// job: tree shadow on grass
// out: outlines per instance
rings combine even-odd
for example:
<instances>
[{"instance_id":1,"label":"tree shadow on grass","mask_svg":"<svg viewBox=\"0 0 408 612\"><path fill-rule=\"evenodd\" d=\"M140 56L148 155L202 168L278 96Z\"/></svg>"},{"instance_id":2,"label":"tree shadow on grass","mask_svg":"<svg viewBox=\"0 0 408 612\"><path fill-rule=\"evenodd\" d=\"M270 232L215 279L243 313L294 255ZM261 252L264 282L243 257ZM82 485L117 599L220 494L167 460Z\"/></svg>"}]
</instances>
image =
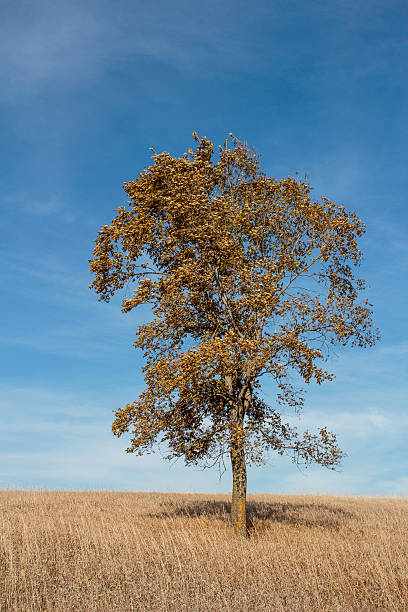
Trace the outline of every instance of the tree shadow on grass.
<instances>
[{"instance_id":1,"label":"tree shadow on grass","mask_svg":"<svg viewBox=\"0 0 408 612\"><path fill-rule=\"evenodd\" d=\"M340 507L327 505L322 503L280 502L248 501L247 500L247 529L249 535L268 531L272 523L276 522L294 526L312 528L323 528L333 531L339 531L350 519L355 518L355 514L347 511ZM181 502L176 506L164 504L165 508L161 511L156 513L151 513L147 516L156 518L171 517L183 517L198 518L204 516L214 517L230 523L231 502L202 500Z\"/></svg>"}]
</instances>

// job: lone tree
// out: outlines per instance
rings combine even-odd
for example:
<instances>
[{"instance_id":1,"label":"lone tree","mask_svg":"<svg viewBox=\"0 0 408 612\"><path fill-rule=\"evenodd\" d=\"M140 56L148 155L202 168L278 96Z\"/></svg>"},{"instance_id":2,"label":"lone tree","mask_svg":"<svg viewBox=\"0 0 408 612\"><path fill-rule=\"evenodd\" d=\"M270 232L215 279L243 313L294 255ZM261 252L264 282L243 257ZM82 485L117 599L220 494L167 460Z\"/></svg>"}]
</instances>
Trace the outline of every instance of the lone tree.
<instances>
[{"instance_id":1,"label":"lone tree","mask_svg":"<svg viewBox=\"0 0 408 612\"><path fill-rule=\"evenodd\" d=\"M281 420L280 405L301 409L304 397L290 375L308 383L313 379L319 384L334 377L320 366L327 358L333 345L372 346L378 338L378 331L372 328L370 304L365 300L358 301L358 292L364 289L364 280L355 277L352 267L358 266L363 255L356 245L365 228L357 215L323 197L319 203L310 198L310 186L298 178L269 178L260 170L257 153L232 135L219 148L219 162L213 162L213 142L192 132L197 148L176 159L166 152L153 155L154 164L125 185L129 208L119 207L112 222L99 231L89 269L96 276L90 286L105 301L130 281L138 283L132 297L123 300L122 312L128 312L144 303L151 303L155 318L147 325L139 325L135 347L142 349L147 362L143 370L147 387L137 400L116 411L112 431L118 437L132 429L131 446L125 450L140 455L150 451L155 442L165 442L172 451L165 459L183 456L187 465L209 458L215 464L230 455L233 478L231 521L234 532L246 538L246 463L262 464L265 450L291 454L294 462L307 464L313 461L334 470L344 455L337 445L336 436L323 427L316 435L306 432L301 436ZM276 389L276 406L268 406L258 393L260 378L269 373Z\"/></svg>"}]
</instances>

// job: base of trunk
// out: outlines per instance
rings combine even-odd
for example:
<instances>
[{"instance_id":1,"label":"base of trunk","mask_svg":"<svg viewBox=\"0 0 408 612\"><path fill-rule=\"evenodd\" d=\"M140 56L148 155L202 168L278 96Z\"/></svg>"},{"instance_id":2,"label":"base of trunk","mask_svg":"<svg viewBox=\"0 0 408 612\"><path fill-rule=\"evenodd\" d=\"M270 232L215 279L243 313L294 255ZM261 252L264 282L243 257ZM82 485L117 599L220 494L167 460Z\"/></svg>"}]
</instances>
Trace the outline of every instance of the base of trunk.
<instances>
[{"instance_id":1,"label":"base of trunk","mask_svg":"<svg viewBox=\"0 0 408 612\"><path fill-rule=\"evenodd\" d=\"M246 498L234 499L234 495L233 497L231 511L231 524L233 531L235 535L240 536L246 538L248 537L247 525L246 508Z\"/></svg>"}]
</instances>

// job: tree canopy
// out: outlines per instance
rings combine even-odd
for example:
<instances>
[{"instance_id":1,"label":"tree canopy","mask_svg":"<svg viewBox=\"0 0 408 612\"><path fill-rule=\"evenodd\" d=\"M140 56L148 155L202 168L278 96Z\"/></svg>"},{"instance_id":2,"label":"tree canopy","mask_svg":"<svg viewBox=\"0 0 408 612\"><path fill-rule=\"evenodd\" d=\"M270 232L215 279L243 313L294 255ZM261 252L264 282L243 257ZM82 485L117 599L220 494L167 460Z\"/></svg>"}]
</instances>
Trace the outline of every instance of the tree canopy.
<instances>
[{"instance_id":1,"label":"tree canopy","mask_svg":"<svg viewBox=\"0 0 408 612\"><path fill-rule=\"evenodd\" d=\"M146 388L136 400L117 410L112 430L117 437L131 430L131 443L127 451L139 454L150 452L156 442L165 442L171 452L166 458L184 457L186 463L197 464L208 458L214 463L239 448L243 462L262 464L266 450L292 454L293 460L308 463L313 461L334 469L344 455L337 445L336 436L323 427L315 434L305 432L302 436L282 421L282 405L300 409L305 399L295 380L323 382L334 378L324 365L334 345L371 347L379 336L373 327L371 305L359 295L366 283L354 273L363 258L357 242L366 229L357 215L323 196L319 202L312 199L310 186L298 176L276 179L261 172L257 153L232 135L219 148L219 159L215 162L213 143L192 133L197 145L178 159L165 152L152 155L155 163L123 186L129 198L128 207L119 207L113 220L99 231L90 265L95 278L90 286L105 302L129 282L138 283L131 296L122 300L124 314L147 302L152 305L154 319L148 324L139 325L135 347L144 351ZM262 399L260 378L268 374L277 393L272 407Z\"/></svg>"}]
</instances>

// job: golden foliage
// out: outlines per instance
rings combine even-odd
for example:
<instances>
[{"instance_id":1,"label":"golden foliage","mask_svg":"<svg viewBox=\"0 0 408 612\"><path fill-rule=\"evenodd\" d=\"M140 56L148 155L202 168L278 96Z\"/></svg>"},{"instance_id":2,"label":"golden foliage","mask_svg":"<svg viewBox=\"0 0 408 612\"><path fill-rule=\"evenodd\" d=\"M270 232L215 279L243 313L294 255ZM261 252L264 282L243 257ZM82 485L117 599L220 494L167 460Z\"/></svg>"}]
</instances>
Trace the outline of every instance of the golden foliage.
<instances>
[{"instance_id":1,"label":"golden foliage","mask_svg":"<svg viewBox=\"0 0 408 612\"><path fill-rule=\"evenodd\" d=\"M371 346L378 337L378 330L372 330L370 303L357 298L365 283L353 272L363 256L357 245L365 227L356 214L322 196L320 203L311 199L310 186L299 178L287 177L279 180L266 176L260 169L257 153L232 135L219 148L219 161L213 161L213 144L205 137L200 139L193 133L197 148L176 159L166 152L152 155L155 163L123 186L129 198L128 208L118 207L114 220L99 231L89 268L95 277L90 286L105 302L129 281L138 282L131 298L123 299L123 312L128 312L142 304L151 303L155 317L148 325L139 325L135 347L142 350L147 361L144 370L147 388L137 400L117 410L112 432L119 436L133 427L131 446L126 450L140 454L148 452L156 441L166 441L173 451L167 458L184 456L186 462L196 463L206 457L218 460L241 438L248 460L261 463L264 449L293 453L294 461L314 461L331 468L338 464L342 456L334 435L322 428L316 436L306 432L302 438L280 419L279 409L267 406L257 393L260 378L267 374L274 380L278 402L300 408L304 399L287 380L293 371L306 382L332 380L332 375L321 366L333 345Z\"/></svg>"}]
</instances>

